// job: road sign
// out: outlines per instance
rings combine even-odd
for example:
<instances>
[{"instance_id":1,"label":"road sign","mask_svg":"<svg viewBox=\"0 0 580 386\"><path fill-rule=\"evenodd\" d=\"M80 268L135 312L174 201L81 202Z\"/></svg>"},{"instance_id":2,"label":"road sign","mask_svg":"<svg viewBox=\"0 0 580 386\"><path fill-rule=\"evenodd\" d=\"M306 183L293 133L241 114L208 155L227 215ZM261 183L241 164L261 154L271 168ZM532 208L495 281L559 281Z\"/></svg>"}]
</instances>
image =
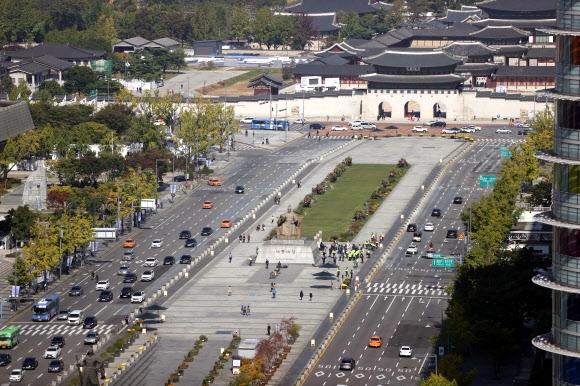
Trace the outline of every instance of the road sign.
<instances>
[{"instance_id":1,"label":"road sign","mask_svg":"<svg viewBox=\"0 0 580 386\"><path fill-rule=\"evenodd\" d=\"M512 156L512 152L508 149L504 147L503 146L500 150L500 156L503 157L510 157Z\"/></svg>"},{"instance_id":2,"label":"road sign","mask_svg":"<svg viewBox=\"0 0 580 386\"><path fill-rule=\"evenodd\" d=\"M442 258L442 254L433 254L432 257L434 259L438 259Z\"/></svg>"},{"instance_id":3,"label":"road sign","mask_svg":"<svg viewBox=\"0 0 580 386\"><path fill-rule=\"evenodd\" d=\"M459 239L462 240L464 239L464 235L462 232L459 236Z\"/></svg>"},{"instance_id":4,"label":"road sign","mask_svg":"<svg viewBox=\"0 0 580 386\"><path fill-rule=\"evenodd\" d=\"M495 186L496 180L497 177L494 175L481 175L479 179L479 184L484 187Z\"/></svg>"},{"instance_id":5,"label":"road sign","mask_svg":"<svg viewBox=\"0 0 580 386\"><path fill-rule=\"evenodd\" d=\"M91 90L89 96L90 98L94 98L97 97L97 90L95 89L96 90Z\"/></svg>"},{"instance_id":6,"label":"road sign","mask_svg":"<svg viewBox=\"0 0 580 386\"><path fill-rule=\"evenodd\" d=\"M455 266L455 260L451 258L438 258L432 260L432 266L435 267L442 267L447 268L451 267L451 268Z\"/></svg>"}]
</instances>

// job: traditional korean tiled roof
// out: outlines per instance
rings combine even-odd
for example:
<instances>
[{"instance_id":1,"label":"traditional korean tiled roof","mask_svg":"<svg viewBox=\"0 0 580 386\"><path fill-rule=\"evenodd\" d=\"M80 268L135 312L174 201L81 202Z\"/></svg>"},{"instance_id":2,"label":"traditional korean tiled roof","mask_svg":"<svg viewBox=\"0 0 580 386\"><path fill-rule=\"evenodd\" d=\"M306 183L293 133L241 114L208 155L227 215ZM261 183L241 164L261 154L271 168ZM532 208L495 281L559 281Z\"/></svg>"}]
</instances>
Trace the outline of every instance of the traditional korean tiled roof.
<instances>
[{"instance_id":1,"label":"traditional korean tiled roof","mask_svg":"<svg viewBox=\"0 0 580 386\"><path fill-rule=\"evenodd\" d=\"M103 50L93 50L74 46L69 44L59 43L42 43L36 46L21 50L15 51L11 54L11 58L32 58L47 55L64 60L68 61L83 60L98 59L102 57L107 53Z\"/></svg>"},{"instance_id":2,"label":"traditional korean tiled roof","mask_svg":"<svg viewBox=\"0 0 580 386\"><path fill-rule=\"evenodd\" d=\"M369 0L303 0L299 3L293 6L285 7L287 11L295 13L315 14L328 13L333 13L341 10L344 11L354 11L359 14L376 13L379 8L388 8L389 4L381 4L380 7L370 2Z\"/></svg>"},{"instance_id":3,"label":"traditional korean tiled roof","mask_svg":"<svg viewBox=\"0 0 580 386\"><path fill-rule=\"evenodd\" d=\"M333 65L344 65L349 63L349 60L346 59L337 54L333 55L330 55L319 58L313 62L310 63L312 64Z\"/></svg>"},{"instance_id":4,"label":"traditional korean tiled roof","mask_svg":"<svg viewBox=\"0 0 580 386\"><path fill-rule=\"evenodd\" d=\"M375 72L374 66L360 65L329 65L301 64L297 64L293 72L295 75L306 76L356 76Z\"/></svg>"},{"instance_id":5,"label":"traditional korean tiled roof","mask_svg":"<svg viewBox=\"0 0 580 386\"><path fill-rule=\"evenodd\" d=\"M348 53L352 55L360 55L364 53L364 49L355 48L344 42L338 42L340 43L336 43L322 51L317 52L313 53L316 55L324 53L333 53L333 50L338 49L341 51Z\"/></svg>"},{"instance_id":6,"label":"traditional korean tiled roof","mask_svg":"<svg viewBox=\"0 0 580 386\"><path fill-rule=\"evenodd\" d=\"M179 42L174 40L170 38L159 38L161 39L157 39L153 40L153 42L163 47L168 47L179 46L180 44Z\"/></svg>"},{"instance_id":7,"label":"traditional korean tiled roof","mask_svg":"<svg viewBox=\"0 0 580 386\"><path fill-rule=\"evenodd\" d=\"M414 36L412 31L405 28L399 28L389 32L373 39L386 46L391 46L399 43L403 41L411 39Z\"/></svg>"},{"instance_id":8,"label":"traditional korean tiled roof","mask_svg":"<svg viewBox=\"0 0 580 386\"><path fill-rule=\"evenodd\" d=\"M522 20L514 19L482 19L484 20L474 21L470 23L480 28L483 28L487 26L511 26L522 29L545 28L556 28L556 19L520 19Z\"/></svg>"},{"instance_id":9,"label":"traditional korean tiled roof","mask_svg":"<svg viewBox=\"0 0 580 386\"><path fill-rule=\"evenodd\" d=\"M454 72L456 74L468 74L480 76L483 75L489 75L497 69L498 65L493 63L485 62L487 63L468 63L456 66Z\"/></svg>"},{"instance_id":10,"label":"traditional korean tiled roof","mask_svg":"<svg viewBox=\"0 0 580 386\"><path fill-rule=\"evenodd\" d=\"M477 39L511 39L524 38L530 35L530 33L526 31L516 28L512 26L489 26L480 30L470 33L469 35Z\"/></svg>"},{"instance_id":11,"label":"traditional korean tiled roof","mask_svg":"<svg viewBox=\"0 0 580 386\"><path fill-rule=\"evenodd\" d=\"M314 28L320 33L323 32L331 32L339 30L340 28L339 26L334 24L335 20L335 14L329 15L311 15Z\"/></svg>"},{"instance_id":12,"label":"traditional korean tiled roof","mask_svg":"<svg viewBox=\"0 0 580 386\"><path fill-rule=\"evenodd\" d=\"M389 49L378 55L363 58L364 62L369 64L386 67L408 68L413 67L427 68L434 67L442 67L456 65L462 63L461 59L454 58L441 51L422 49L412 49L398 50Z\"/></svg>"},{"instance_id":13,"label":"traditional korean tiled roof","mask_svg":"<svg viewBox=\"0 0 580 386\"><path fill-rule=\"evenodd\" d=\"M514 57L515 56L521 56L529 49L525 46L521 45L493 45L495 46L490 46L497 49L497 55L505 55Z\"/></svg>"},{"instance_id":14,"label":"traditional korean tiled roof","mask_svg":"<svg viewBox=\"0 0 580 386\"><path fill-rule=\"evenodd\" d=\"M554 66L499 66L496 72L491 76L496 77L528 77L532 76L539 77L555 77L556 70Z\"/></svg>"},{"instance_id":15,"label":"traditional korean tiled roof","mask_svg":"<svg viewBox=\"0 0 580 386\"><path fill-rule=\"evenodd\" d=\"M282 85L284 83L283 79L271 73L263 73L253 78L248 82L252 83L257 82L262 80L270 82L277 85L278 86Z\"/></svg>"},{"instance_id":16,"label":"traditional korean tiled roof","mask_svg":"<svg viewBox=\"0 0 580 386\"><path fill-rule=\"evenodd\" d=\"M482 14L483 14L482 10L478 9L476 11L472 10L454 10L448 9L445 17L437 19L441 22L448 23L463 22L467 20L478 20L482 19Z\"/></svg>"},{"instance_id":17,"label":"traditional korean tiled roof","mask_svg":"<svg viewBox=\"0 0 580 386\"><path fill-rule=\"evenodd\" d=\"M557 0L488 0L476 3L477 7L484 10L492 10L516 12L531 12L556 11Z\"/></svg>"},{"instance_id":18,"label":"traditional korean tiled roof","mask_svg":"<svg viewBox=\"0 0 580 386\"><path fill-rule=\"evenodd\" d=\"M363 39L349 39L349 45L352 47L365 50L365 51L369 48L380 48L385 49L386 47L385 45L374 39L369 40Z\"/></svg>"},{"instance_id":19,"label":"traditional korean tiled roof","mask_svg":"<svg viewBox=\"0 0 580 386\"><path fill-rule=\"evenodd\" d=\"M370 82L400 84L428 84L432 85L439 84L457 84L469 79L469 76L464 76L453 74L429 75L408 75L404 76L400 75L389 75L372 73L368 75L361 75L360 79Z\"/></svg>"},{"instance_id":20,"label":"traditional korean tiled roof","mask_svg":"<svg viewBox=\"0 0 580 386\"><path fill-rule=\"evenodd\" d=\"M546 47L533 47L529 48L525 55L526 58L555 58L556 50L557 49L553 46L550 46Z\"/></svg>"},{"instance_id":21,"label":"traditional korean tiled roof","mask_svg":"<svg viewBox=\"0 0 580 386\"><path fill-rule=\"evenodd\" d=\"M38 74L50 70L64 71L74 66L74 63L63 60L48 55L45 55L34 58L30 58L15 62L7 62L5 67L10 69L12 71L19 71L30 74Z\"/></svg>"},{"instance_id":22,"label":"traditional korean tiled roof","mask_svg":"<svg viewBox=\"0 0 580 386\"><path fill-rule=\"evenodd\" d=\"M458 57L467 57L492 55L498 50L493 48L479 42L454 42L440 49L450 55Z\"/></svg>"}]
</instances>

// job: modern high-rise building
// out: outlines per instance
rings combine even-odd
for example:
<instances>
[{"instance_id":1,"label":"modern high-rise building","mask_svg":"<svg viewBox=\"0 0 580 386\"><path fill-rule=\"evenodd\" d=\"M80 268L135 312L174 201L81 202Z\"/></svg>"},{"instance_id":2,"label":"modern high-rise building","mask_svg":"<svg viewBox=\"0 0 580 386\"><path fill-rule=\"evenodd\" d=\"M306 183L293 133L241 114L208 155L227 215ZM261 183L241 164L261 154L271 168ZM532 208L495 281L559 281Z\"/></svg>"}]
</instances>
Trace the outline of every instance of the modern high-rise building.
<instances>
[{"instance_id":1,"label":"modern high-rise building","mask_svg":"<svg viewBox=\"0 0 580 386\"><path fill-rule=\"evenodd\" d=\"M554 151L538 154L538 158L554 163L553 204L551 212L538 216L536 220L553 225L553 243L552 272L548 275L536 275L532 282L552 290L552 327L550 332L533 339L533 345L552 354L552 385L557 386L580 385L580 0L559 0L557 7L557 28L543 31L556 37L556 74L555 89L539 93L544 97L554 98L555 111Z\"/></svg>"}]
</instances>

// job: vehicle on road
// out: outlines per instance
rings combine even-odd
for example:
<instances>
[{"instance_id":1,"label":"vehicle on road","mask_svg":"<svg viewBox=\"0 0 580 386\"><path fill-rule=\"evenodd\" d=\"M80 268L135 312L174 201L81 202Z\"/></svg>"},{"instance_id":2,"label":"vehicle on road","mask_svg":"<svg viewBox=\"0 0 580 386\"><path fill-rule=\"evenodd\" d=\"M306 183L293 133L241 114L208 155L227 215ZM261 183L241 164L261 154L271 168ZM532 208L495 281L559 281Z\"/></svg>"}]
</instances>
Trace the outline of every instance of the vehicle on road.
<instances>
[{"instance_id":1,"label":"vehicle on road","mask_svg":"<svg viewBox=\"0 0 580 386\"><path fill-rule=\"evenodd\" d=\"M189 230L182 230L179 235L179 239L187 239L191 237L191 231Z\"/></svg>"},{"instance_id":2,"label":"vehicle on road","mask_svg":"<svg viewBox=\"0 0 580 386\"><path fill-rule=\"evenodd\" d=\"M9 349L13 347L19 343L20 339L20 326L9 326L5 328L0 331L0 348L5 348Z\"/></svg>"},{"instance_id":3,"label":"vehicle on road","mask_svg":"<svg viewBox=\"0 0 580 386\"><path fill-rule=\"evenodd\" d=\"M163 265L171 265L175 264L175 260L174 256L167 256L164 258Z\"/></svg>"},{"instance_id":4,"label":"vehicle on road","mask_svg":"<svg viewBox=\"0 0 580 386\"><path fill-rule=\"evenodd\" d=\"M144 292L140 291L136 291L131 297L131 303L141 303L144 301L145 297L145 296Z\"/></svg>"},{"instance_id":5,"label":"vehicle on road","mask_svg":"<svg viewBox=\"0 0 580 386\"><path fill-rule=\"evenodd\" d=\"M128 266L122 266L118 268L117 275L124 275L128 273L130 273L130 267Z\"/></svg>"},{"instance_id":6,"label":"vehicle on road","mask_svg":"<svg viewBox=\"0 0 580 386\"><path fill-rule=\"evenodd\" d=\"M437 208L434 208L431 213L431 216L434 217L440 217L441 215L441 210Z\"/></svg>"},{"instance_id":7,"label":"vehicle on road","mask_svg":"<svg viewBox=\"0 0 580 386\"><path fill-rule=\"evenodd\" d=\"M83 295L83 290L81 286L77 285L74 286L73 285L69 291L69 296L79 296Z\"/></svg>"},{"instance_id":8,"label":"vehicle on road","mask_svg":"<svg viewBox=\"0 0 580 386\"><path fill-rule=\"evenodd\" d=\"M155 257L148 257L143 265L145 267L153 267L157 266L159 262L158 261Z\"/></svg>"},{"instance_id":9,"label":"vehicle on road","mask_svg":"<svg viewBox=\"0 0 580 386\"><path fill-rule=\"evenodd\" d=\"M472 125L471 125L467 126L467 127L474 130L475 131L481 131L481 127L476 126Z\"/></svg>"},{"instance_id":10,"label":"vehicle on road","mask_svg":"<svg viewBox=\"0 0 580 386\"><path fill-rule=\"evenodd\" d=\"M0 366L6 366L11 363L11 356L10 354L6 354L2 353L4 354L0 354Z\"/></svg>"},{"instance_id":11,"label":"vehicle on road","mask_svg":"<svg viewBox=\"0 0 580 386\"><path fill-rule=\"evenodd\" d=\"M212 234L213 233L213 229L210 227L204 227L201 232L201 236L208 236Z\"/></svg>"},{"instance_id":12,"label":"vehicle on road","mask_svg":"<svg viewBox=\"0 0 580 386\"><path fill-rule=\"evenodd\" d=\"M65 346L66 340L64 336L54 336L51 340L50 345L53 346L57 346L61 347L61 348Z\"/></svg>"},{"instance_id":13,"label":"vehicle on road","mask_svg":"<svg viewBox=\"0 0 580 386\"><path fill-rule=\"evenodd\" d=\"M87 333L84 339L84 344L95 344L100 340L100 336L98 332L96 331L91 331Z\"/></svg>"},{"instance_id":14,"label":"vehicle on road","mask_svg":"<svg viewBox=\"0 0 580 386\"><path fill-rule=\"evenodd\" d=\"M440 132L443 134L455 134L459 133L459 129L453 128L446 128L448 129L444 129Z\"/></svg>"},{"instance_id":15,"label":"vehicle on road","mask_svg":"<svg viewBox=\"0 0 580 386\"><path fill-rule=\"evenodd\" d=\"M125 248L134 248L136 244L135 240L131 238L129 238L124 241L123 246Z\"/></svg>"},{"instance_id":16,"label":"vehicle on road","mask_svg":"<svg viewBox=\"0 0 580 386\"><path fill-rule=\"evenodd\" d=\"M427 250L425 254L425 258L430 259L432 259L434 254L435 253L431 250Z\"/></svg>"},{"instance_id":17,"label":"vehicle on road","mask_svg":"<svg viewBox=\"0 0 580 386\"><path fill-rule=\"evenodd\" d=\"M460 196L455 196L453 200L453 204L462 204L462 197Z\"/></svg>"},{"instance_id":18,"label":"vehicle on road","mask_svg":"<svg viewBox=\"0 0 580 386\"><path fill-rule=\"evenodd\" d=\"M453 229L449 229L446 234L446 238L457 238L457 230Z\"/></svg>"},{"instance_id":19,"label":"vehicle on road","mask_svg":"<svg viewBox=\"0 0 580 386\"><path fill-rule=\"evenodd\" d=\"M202 208L205 209L212 209L213 207L213 202L209 200L206 200L203 204Z\"/></svg>"},{"instance_id":20,"label":"vehicle on road","mask_svg":"<svg viewBox=\"0 0 580 386\"><path fill-rule=\"evenodd\" d=\"M174 177L173 176L173 181L176 182L184 182L188 179L185 178L187 177L183 175L179 175Z\"/></svg>"},{"instance_id":21,"label":"vehicle on road","mask_svg":"<svg viewBox=\"0 0 580 386\"><path fill-rule=\"evenodd\" d=\"M55 359L50 362L48 366L48 372L52 372L57 373L61 372L64 368L64 364L62 360Z\"/></svg>"},{"instance_id":22,"label":"vehicle on road","mask_svg":"<svg viewBox=\"0 0 580 386\"><path fill-rule=\"evenodd\" d=\"M424 126L430 126L438 121L432 120L428 121L425 122L421 124Z\"/></svg>"},{"instance_id":23,"label":"vehicle on road","mask_svg":"<svg viewBox=\"0 0 580 386\"><path fill-rule=\"evenodd\" d=\"M245 124L251 124L252 122L255 118L256 117L247 117L240 119L240 123Z\"/></svg>"},{"instance_id":24,"label":"vehicle on road","mask_svg":"<svg viewBox=\"0 0 580 386\"><path fill-rule=\"evenodd\" d=\"M407 228L407 232L413 232L417 231L417 225L413 223L409 224L408 224Z\"/></svg>"},{"instance_id":25,"label":"vehicle on road","mask_svg":"<svg viewBox=\"0 0 580 386\"><path fill-rule=\"evenodd\" d=\"M126 286L122 288L120 292L120 298L129 298L132 296L133 292L133 288L130 286Z\"/></svg>"},{"instance_id":26,"label":"vehicle on road","mask_svg":"<svg viewBox=\"0 0 580 386\"><path fill-rule=\"evenodd\" d=\"M134 258L134 252L132 251L128 251L124 252L122 257L122 261L132 261Z\"/></svg>"},{"instance_id":27,"label":"vehicle on road","mask_svg":"<svg viewBox=\"0 0 580 386\"><path fill-rule=\"evenodd\" d=\"M184 246L189 248L190 247L195 247L197 244L197 242L195 238L190 238L188 239L187 239Z\"/></svg>"},{"instance_id":28,"label":"vehicle on road","mask_svg":"<svg viewBox=\"0 0 580 386\"><path fill-rule=\"evenodd\" d=\"M61 309L59 312L58 316L57 314L57 320L68 320L68 317L70 313L70 309Z\"/></svg>"},{"instance_id":29,"label":"vehicle on road","mask_svg":"<svg viewBox=\"0 0 580 386\"><path fill-rule=\"evenodd\" d=\"M83 311L81 310L74 310L70 312L70 313L67 321L68 325L80 325L82 321L83 315Z\"/></svg>"},{"instance_id":30,"label":"vehicle on road","mask_svg":"<svg viewBox=\"0 0 580 386\"><path fill-rule=\"evenodd\" d=\"M519 129L517 135L528 135L529 131L528 129L521 129L520 131Z\"/></svg>"},{"instance_id":31,"label":"vehicle on road","mask_svg":"<svg viewBox=\"0 0 580 386\"><path fill-rule=\"evenodd\" d=\"M84 319L83 324L83 329L96 327L98 322L96 316L88 316Z\"/></svg>"},{"instance_id":32,"label":"vehicle on road","mask_svg":"<svg viewBox=\"0 0 580 386\"><path fill-rule=\"evenodd\" d=\"M333 126L331 129L331 131L348 131L348 128L343 126L337 125L338 126Z\"/></svg>"},{"instance_id":33,"label":"vehicle on road","mask_svg":"<svg viewBox=\"0 0 580 386\"><path fill-rule=\"evenodd\" d=\"M105 290L109 289L110 285L109 280L107 279L103 280L101 280L97 283L96 288L97 291L101 290Z\"/></svg>"},{"instance_id":34,"label":"vehicle on road","mask_svg":"<svg viewBox=\"0 0 580 386\"><path fill-rule=\"evenodd\" d=\"M232 223L230 219L225 219L223 220L222 220L221 224L221 228L231 228Z\"/></svg>"},{"instance_id":35,"label":"vehicle on road","mask_svg":"<svg viewBox=\"0 0 580 386\"><path fill-rule=\"evenodd\" d=\"M58 346L51 346L46 349L44 354L44 358L51 358L55 359L59 357L61 354L61 348Z\"/></svg>"},{"instance_id":36,"label":"vehicle on road","mask_svg":"<svg viewBox=\"0 0 580 386\"><path fill-rule=\"evenodd\" d=\"M403 346L400 348L399 355L399 356L404 357L402 356L411 357L412 355L412 350L410 346Z\"/></svg>"},{"instance_id":37,"label":"vehicle on road","mask_svg":"<svg viewBox=\"0 0 580 386\"><path fill-rule=\"evenodd\" d=\"M29 357L25 358L22 364L22 369L25 370L33 370L38 366L38 362L37 358L33 357Z\"/></svg>"},{"instance_id":38,"label":"vehicle on road","mask_svg":"<svg viewBox=\"0 0 580 386\"><path fill-rule=\"evenodd\" d=\"M417 254L418 252L418 247L416 245L410 244L412 245L409 245L406 251L407 254Z\"/></svg>"},{"instance_id":39,"label":"vehicle on road","mask_svg":"<svg viewBox=\"0 0 580 386\"><path fill-rule=\"evenodd\" d=\"M357 129L363 130L364 129L375 129L377 128L376 125L373 124L369 122L360 122L357 127Z\"/></svg>"},{"instance_id":40,"label":"vehicle on road","mask_svg":"<svg viewBox=\"0 0 580 386\"><path fill-rule=\"evenodd\" d=\"M446 127L446 122L444 121L436 121L431 124L430 123L430 127Z\"/></svg>"},{"instance_id":41,"label":"vehicle on road","mask_svg":"<svg viewBox=\"0 0 580 386\"><path fill-rule=\"evenodd\" d=\"M123 283L133 283L137 281L137 275L134 273L127 273L123 278Z\"/></svg>"},{"instance_id":42,"label":"vehicle on road","mask_svg":"<svg viewBox=\"0 0 580 386\"><path fill-rule=\"evenodd\" d=\"M461 127L460 130L461 133L475 133L475 129L471 128L467 126L465 127Z\"/></svg>"},{"instance_id":43,"label":"vehicle on road","mask_svg":"<svg viewBox=\"0 0 580 386\"><path fill-rule=\"evenodd\" d=\"M143 272L141 277L141 281L151 281L153 280L155 275L153 270L147 270Z\"/></svg>"},{"instance_id":44,"label":"vehicle on road","mask_svg":"<svg viewBox=\"0 0 580 386\"><path fill-rule=\"evenodd\" d=\"M500 128L496 130L496 133L499 134L511 134L511 130L503 128Z\"/></svg>"},{"instance_id":45,"label":"vehicle on road","mask_svg":"<svg viewBox=\"0 0 580 386\"><path fill-rule=\"evenodd\" d=\"M421 232L414 232L413 238L413 242L420 242L422 238L422 236Z\"/></svg>"},{"instance_id":46,"label":"vehicle on road","mask_svg":"<svg viewBox=\"0 0 580 386\"><path fill-rule=\"evenodd\" d=\"M356 362L353 358L347 357L343 358L342 359L338 369L342 370L345 370L350 371L354 370L355 366L356 366Z\"/></svg>"},{"instance_id":47,"label":"vehicle on road","mask_svg":"<svg viewBox=\"0 0 580 386\"><path fill-rule=\"evenodd\" d=\"M13 369L10 374L9 377L9 381L12 382L21 382L23 378L23 370L21 369Z\"/></svg>"},{"instance_id":48,"label":"vehicle on road","mask_svg":"<svg viewBox=\"0 0 580 386\"><path fill-rule=\"evenodd\" d=\"M434 231L434 224L432 223L426 223L424 227L424 231Z\"/></svg>"},{"instance_id":49,"label":"vehicle on road","mask_svg":"<svg viewBox=\"0 0 580 386\"><path fill-rule=\"evenodd\" d=\"M311 123L309 127L310 130L321 130L325 129L325 125L318 123Z\"/></svg>"},{"instance_id":50,"label":"vehicle on road","mask_svg":"<svg viewBox=\"0 0 580 386\"><path fill-rule=\"evenodd\" d=\"M370 338L369 343L369 347L375 347L379 348L382 346L383 342L383 338L377 335L374 335Z\"/></svg>"},{"instance_id":51,"label":"vehicle on road","mask_svg":"<svg viewBox=\"0 0 580 386\"><path fill-rule=\"evenodd\" d=\"M221 186L222 184L219 178L213 177L208 179L208 185L213 186Z\"/></svg>"},{"instance_id":52,"label":"vehicle on road","mask_svg":"<svg viewBox=\"0 0 580 386\"><path fill-rule=\"evenodd\" d=\"M152 241L151 248L159 248L163 247L163 240L161 239L155 239Z\"/></svg>"},{"instance_id":53,"label":"vehicle on road","mask_svg":"<svg viewBox=\"0 0 580 386\"><path fill-rule=\"evenodd\" d=\"M243 186L236 186L235 191L236 194L244 194L245 189L244 188Z\"/></svg>"},{"instance_id":54,"label":"vehicle on road","mask_svg":"<svg viewBox=\"0 0 580 386\"><path fill-rule=\"evenodd\" d=\"M113 295L112 291L108 290L105 290L101 292L98 298L98 301L101 302L107 302L113 300Z\"/></svg>"},{"instance_id":55,"label":"vehicle on road","mask_svg":"<svg viewBox=\"0 0 580 386\"><path fill-rule=\"evenodd\" d=\"M305 124L306 122L306 120L302 118L298 118L300 119L295 119L297 120L293 121L293 124Z\"/></svg>"},{"instance_id":56,"label":"vehicle on road","mask_svg":"<svg viewBox=\"0 0 580 386\"><path fill-rule=\"evenodd\" d=\"M48 322L59 313L60 309L60 299L58 295L46 295L32 306L32 321L43 321Z\"/></svg>"},{"instance_id":57,"label":"vehicle on road","mask_svg":"<svg viewBox=\"0 0 580 386\"><path fill-rule=\"evenodd\" d=\"M425 127L420 126L417 126L413 127L412 131L415 132L428 132L428 129Z\"/></svg>"},{"instance_id":58,"label":"vehicle on road","mask_svg":"<svg viewBox=\"0 0 580 386\"><path fill-rule=\"evenodd\" d=\"M192 257L189 255L182 255L179 262L181 264L190 264L192 261Z\"/></svg>"}]
</instances>

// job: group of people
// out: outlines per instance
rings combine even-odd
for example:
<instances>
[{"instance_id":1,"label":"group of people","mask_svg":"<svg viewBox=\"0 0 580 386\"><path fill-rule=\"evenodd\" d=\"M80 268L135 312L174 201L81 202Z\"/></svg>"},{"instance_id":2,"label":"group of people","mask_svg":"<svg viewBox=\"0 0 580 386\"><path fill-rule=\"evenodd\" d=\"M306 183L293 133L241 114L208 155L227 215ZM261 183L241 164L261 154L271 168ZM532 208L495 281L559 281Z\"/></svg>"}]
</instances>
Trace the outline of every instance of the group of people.
<instances>
[{"instance_id":1,"label":"group of people","mask_svg":"<svg viewBox=\"0 0 580 386\"><path fill-rule=\"evenodd\" d=\"M241 307L241 311L242 315L250 315L250 305L242 305Z\"/></svg>"},{"instance_id":2,"label":"group of people","mask_svg":"<svg viewBox=\"0 0 580 386\"><path fill-rule=\"evenodd\" d=\"M245 243L246 241L246 236L247 235L243 234L239 236L239 242L241 243ZM248 235L247 237L247 241L249 244L250 240L250 235Z\"/></svg>"}]
</instances>

